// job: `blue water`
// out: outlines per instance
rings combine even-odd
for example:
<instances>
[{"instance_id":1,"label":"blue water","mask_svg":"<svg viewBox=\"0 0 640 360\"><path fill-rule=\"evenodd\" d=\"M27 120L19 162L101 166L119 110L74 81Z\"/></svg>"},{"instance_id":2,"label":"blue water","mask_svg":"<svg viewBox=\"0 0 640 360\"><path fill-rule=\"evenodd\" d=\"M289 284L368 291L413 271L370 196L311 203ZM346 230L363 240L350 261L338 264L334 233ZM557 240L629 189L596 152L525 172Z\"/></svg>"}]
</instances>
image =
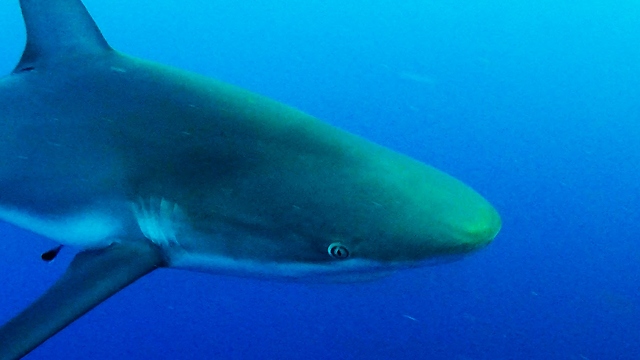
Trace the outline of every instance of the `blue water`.
<instances>
[{"instance_id":1,"label":"blue water","mask_svg":"<svg viewBox=\"0 0 640 360\"><path fill-rule=\"evenodd\" d=\"M493 245L461 262L409 271L370 284L318 285L275 283L168 270L157 270L107 301L34 351L29 359L441 359L451 360L510 359L640 359L640 3L632 0L447 1L387 0L199 0L86 0L86 4L112 46L124 52L189 69L239 85L290 104L334 124L433 165L465 181L488 198L499 209L505 225ZM44 264L38 257L54 243L6 224L0 224L0 319L2 323L34 299L63 272L74 253L67 248L54 263ZM17 0L0 2L0 73L10 72L21 54L24 37Z\"/></svg>"}]
</instances>

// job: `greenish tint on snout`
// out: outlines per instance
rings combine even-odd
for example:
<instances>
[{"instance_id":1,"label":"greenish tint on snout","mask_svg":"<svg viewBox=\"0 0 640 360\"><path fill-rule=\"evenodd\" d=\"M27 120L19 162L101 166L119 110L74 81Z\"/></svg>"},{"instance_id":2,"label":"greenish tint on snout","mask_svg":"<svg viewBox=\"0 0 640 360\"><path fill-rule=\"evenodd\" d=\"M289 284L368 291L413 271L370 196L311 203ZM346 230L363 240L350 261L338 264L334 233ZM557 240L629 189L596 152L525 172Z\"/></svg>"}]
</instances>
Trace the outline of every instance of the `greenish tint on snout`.
<instances>
[{"instance_id":1,"label":"greenish tint on snout","mask_svg":"<svg viewBox=\"0 0 640 360\"><path fill-rule=\"evenodd\" d=\"M371 186L367 187L372 201L383 209L372 213L380 216L370 224L370 231L366 240L356 242L352 252L357 256L383 262L419 262L448 255L463 255L486 246L495 238L501 227L501 219L495 208L479 194L467 185L447 174L432 167L396 153L384 153L385 161L382 156L377 158L377 171L370 175Z\"/></svg>"}]
</instances>

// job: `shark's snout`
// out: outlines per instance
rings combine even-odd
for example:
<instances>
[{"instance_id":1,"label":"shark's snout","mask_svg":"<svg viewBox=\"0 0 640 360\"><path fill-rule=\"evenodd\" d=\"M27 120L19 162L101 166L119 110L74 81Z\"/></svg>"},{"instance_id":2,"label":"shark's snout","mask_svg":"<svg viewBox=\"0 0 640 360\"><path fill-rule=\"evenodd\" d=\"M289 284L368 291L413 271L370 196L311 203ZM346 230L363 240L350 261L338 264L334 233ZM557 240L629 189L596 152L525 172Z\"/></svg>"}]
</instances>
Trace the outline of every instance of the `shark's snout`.
<instances>
[{"instance_id":1,"label":"shark's snout","mask_svg":"<svg viewBox=\"0 0 640 360\"><path fill-rule=\"evenodd\" d=\"M405 222L405 229L412 229L405 234L412 236L403 241L412 244L405 249L410 255L419 260L442 256L463 255L483 248L494 240L501 228L502 222L497 210L481 195L465 184L443 173L434 173L430 178L431 182L422 182L420 188L414 191L414 207L408 207L407 213L413 213L406 218L413 220Z\"/></svg>"},{"instance_id":2,"label":"shark's snout","mask_svg":"<svg viewBox=\"0 0 640 360\"><path fill-rule=\"evenodd\" d=\"M367 259L385 264L400 264L413 266L447 257L458 257L482 248L491 243L501 229L501 219L495 208L481 195L469 186L447 174L417 161L389 152L379 151L368 162L375 165L375 172L366 167L353 180L353 185L346 187L344 198L358 192L360 201L346 203L340 218L345 225L342 238L354 257ZM353 169L360 163L354 161Z\"/></svg>"},{"instance_id":3,"label":"shark's snout","mask_svg":"<svg viewBox=\"0 0 640 360\"><path fill-rule=\"evenodd\" d=\"M458 228L454 233L452 241L459 246L461 251L467 250L471 251L480 249L486 246L494 240L501 228L502 222L499 213L488 203L473 212L473 215L457 224L453 225Z\"/></svg>"},{"instance_id":4,"label":"shark's snout","mask_svg":"<svg viewBox=\"0 0 640 360\"><path fill-rule=\"evenodd\" d=\"M484 248L494 240L501 228L502 222L500 216L495 208L480 195L473 190L460 183L457 195L446 199L442 205L445 210L435 212L427 210L428 214L424 219L421 237L420 256L427 258L434 255L463 255Z\"/></svg>"}]
</instances>

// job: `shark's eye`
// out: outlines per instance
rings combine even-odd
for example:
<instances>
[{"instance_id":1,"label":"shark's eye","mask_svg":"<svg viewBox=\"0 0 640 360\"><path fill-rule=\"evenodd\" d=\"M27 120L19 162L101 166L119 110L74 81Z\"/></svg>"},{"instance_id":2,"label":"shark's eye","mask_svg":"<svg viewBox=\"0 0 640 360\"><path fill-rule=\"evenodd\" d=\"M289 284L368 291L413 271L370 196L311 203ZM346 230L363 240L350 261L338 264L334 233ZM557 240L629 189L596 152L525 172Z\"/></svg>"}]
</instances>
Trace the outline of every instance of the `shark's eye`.
<instances>
[{"instance_id":1,"label":"shark's eye","mask_svg":"<svg viewBox=\"0 0 640 360\"><path fill-rule=\"evenodd\" d=\"M330 256L336 259L344 259L348 258L350 254L349 251L343 244L339 243L331 243L328 248L328 252Z\"/></svg>"}]
</instances>

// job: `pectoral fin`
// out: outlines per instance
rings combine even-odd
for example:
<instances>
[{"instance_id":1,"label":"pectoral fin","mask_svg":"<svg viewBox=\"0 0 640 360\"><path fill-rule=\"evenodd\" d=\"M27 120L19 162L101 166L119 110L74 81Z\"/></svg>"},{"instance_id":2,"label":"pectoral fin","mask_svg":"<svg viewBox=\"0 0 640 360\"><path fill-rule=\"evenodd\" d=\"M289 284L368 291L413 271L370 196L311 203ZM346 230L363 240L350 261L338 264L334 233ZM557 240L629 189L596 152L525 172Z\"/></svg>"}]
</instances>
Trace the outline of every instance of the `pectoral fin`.
<instances>
[{"instance_id":1,"label":"pectoral fin","mask_svg":"<svg viewBox=\"0 0 640 360\"><path fill-rule=\"evenodd\" d=\"M164 265L164 258L159 248L150 243L143 242L115 243L104 249L84 251L76 255L64 275L43 295L22 312L0 328L0 360L19 359L100 303L146 274Z\"/></svg>"}]
</instances>

